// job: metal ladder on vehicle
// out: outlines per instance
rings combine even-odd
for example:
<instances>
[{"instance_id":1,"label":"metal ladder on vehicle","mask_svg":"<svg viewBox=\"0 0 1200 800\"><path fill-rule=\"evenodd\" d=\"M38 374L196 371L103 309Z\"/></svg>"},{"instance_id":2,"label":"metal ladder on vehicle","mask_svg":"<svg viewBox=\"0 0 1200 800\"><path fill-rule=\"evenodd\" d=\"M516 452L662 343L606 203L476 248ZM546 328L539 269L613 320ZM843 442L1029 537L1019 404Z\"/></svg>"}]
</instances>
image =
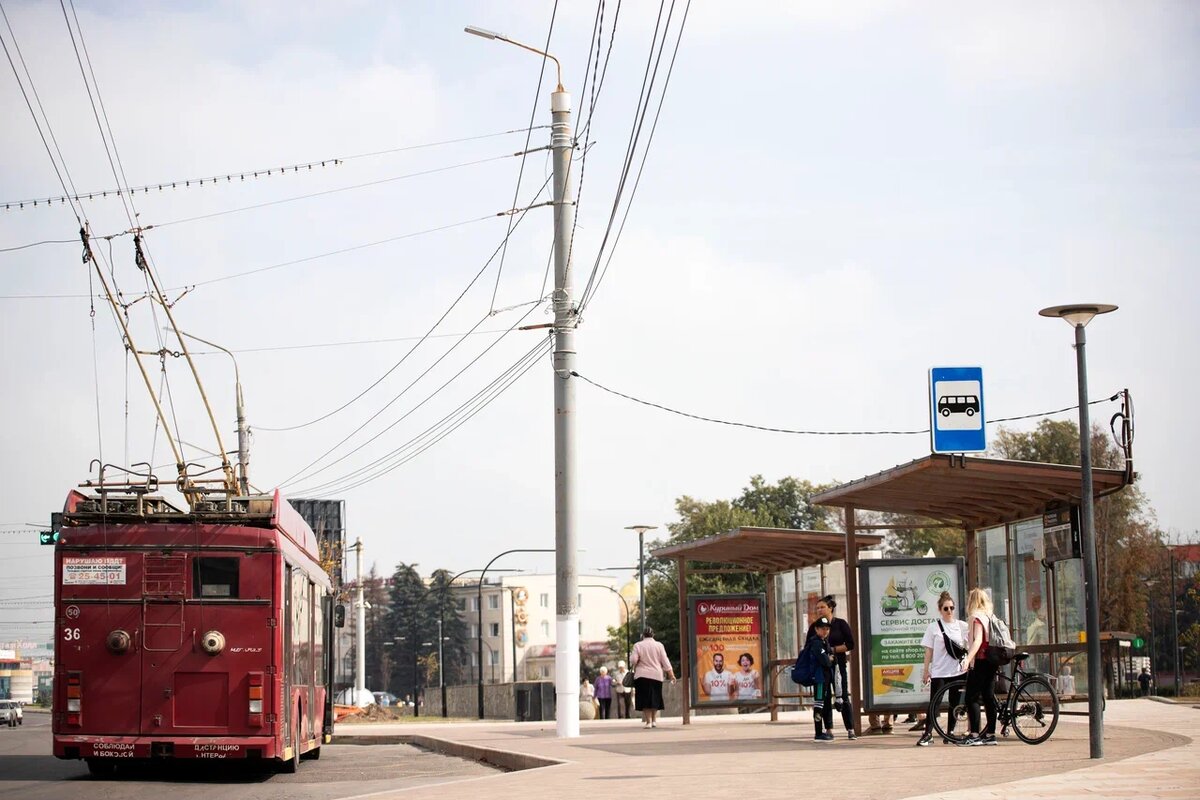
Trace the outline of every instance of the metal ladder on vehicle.
<instances>
[{"instance_id":1,"label":"metal ladder on vehicle","mask_svg":"<svg viewBox=\"0 0 1200 800\"><path fill-rule=\"evenodd\" d=\"M185 555L164 555L146 554L143 562L142 620L144 629L143 648L151 652L173 652L178 650L184 642L184 615L187 580L187 561ZM173 629L178 629L178 641L172 647L150 647L151 629ZM178 622L151 622L149 612L152 602L156 609L168 605L172 608L178 605Z\"/></svg>"}]
</instances>

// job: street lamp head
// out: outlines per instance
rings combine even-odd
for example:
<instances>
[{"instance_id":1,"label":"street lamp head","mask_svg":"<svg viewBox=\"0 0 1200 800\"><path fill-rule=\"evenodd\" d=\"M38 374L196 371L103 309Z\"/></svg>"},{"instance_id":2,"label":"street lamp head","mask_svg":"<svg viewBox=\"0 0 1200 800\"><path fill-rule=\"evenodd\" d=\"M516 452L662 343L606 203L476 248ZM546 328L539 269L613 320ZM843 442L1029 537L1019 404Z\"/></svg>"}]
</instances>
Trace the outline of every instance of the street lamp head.
<instances>
[{"instance_id":1,"label":"street lamp head","mask_svg":"<svg viewBox=\"0 0 1200 800\"><path fill-rule=\"evenodd\" d=\"M481 37L489 40L504 39L503 35L498 33L494 32L474 26L467 26L463 29L466 33Z\"/></svg>"},{"instance_id":2,"label":"street lamp head","mask_svg":"<svg viewBox=\"0 0 1200 800\"><path fill-rule=\"evenodd\" d=\"M636 531L639 533L645 533L646 531L653 530L657 529L657 526L649 525L634 525L630 526L626 526L625 530L631 530Z\"/></svg>"},{"instance_id":3,"label":"street lamp head","mask_svg":"<svg viewBox=\"0 0 1200 800\"><path fill-rule=\"evenodd\" d=\"M1054 318L1055 317L1063 319L1074 327L1085 327L1094 316L1111 312L1117 310L1118 306L1105 304L1073 304L1045 308L1038 312L1041 316Z\"/></svg>"}]
</instances>

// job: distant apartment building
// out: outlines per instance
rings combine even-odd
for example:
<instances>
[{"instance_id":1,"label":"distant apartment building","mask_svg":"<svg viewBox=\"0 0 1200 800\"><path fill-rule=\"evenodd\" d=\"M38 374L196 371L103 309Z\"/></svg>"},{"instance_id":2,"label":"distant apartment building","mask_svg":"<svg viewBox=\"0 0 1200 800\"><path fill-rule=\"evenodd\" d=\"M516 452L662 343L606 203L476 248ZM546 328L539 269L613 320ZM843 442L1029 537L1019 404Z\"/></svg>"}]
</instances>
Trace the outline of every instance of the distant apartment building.
<instances>
[{"instance_id":1,"label":"distant apartment building","mask_svg":"<svg viewBox=\"0 0 1200 800\"><path fill-rule=\"evenodd\" d=\"M483 650L482 676L485 682L496 683L510 682L516 680L553 680L556 631L555 591L556 576L552 574L506 576L485 583L481 590L475 585L456 587L453 592L457 612L466 625L472 680L478 680L480 668L477 643L482 632ZM618 579L608 576L580 575L578 600L580 648L584 663L606 663L623 657L623 653L609 653L607 629L619 627L625 621L627 602L622 599Z\"/></svg>"}]
</instances>

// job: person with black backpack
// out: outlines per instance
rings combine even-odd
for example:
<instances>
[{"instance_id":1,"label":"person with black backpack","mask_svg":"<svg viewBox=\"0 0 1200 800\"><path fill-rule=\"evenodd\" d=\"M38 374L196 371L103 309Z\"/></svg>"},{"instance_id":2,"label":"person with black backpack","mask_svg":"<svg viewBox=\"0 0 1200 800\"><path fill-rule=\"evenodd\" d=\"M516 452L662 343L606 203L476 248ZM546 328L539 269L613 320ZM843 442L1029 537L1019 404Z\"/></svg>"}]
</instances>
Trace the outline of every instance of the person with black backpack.
<instances>
[{"instance_id":1,"label":"person with black backpack","mask_svg":"<svg viewBox=\"0 0 1200 800\"><path fill-rule=\"evenodd\" d=\"M929 746L932 742L932 726L938 711L932 704L932 700L944 685L960 678L966 670L963 664L967 651L968 630L967 623L955 616L955 600L948 591L943 591L938 600L940 618L929 625L921 641L925 650L923 682L930 686L930 704L926 716L923 733L916 746ZM951 709L958 705L960 694L959 690L952 690L949 697ZM945 731L950 734L954 729L955 718L952 710ZM944 743L949 743L950 739L943 739Z\"/></svg>"},{"instance_id":2,"label":"person with black backpack","mask_svg":"<svg viewBox=\"0 0 1200 800\"><path fill-rule=\"evenodd\" d=\"M834 655L829 640L831 625L829 618L821 617L813 624L814 634L806 643L804 652L798 660L797 668L804 661L811 672L803 678L805 682L812 679L815 741L833 741L835 737L832 732L834 699L838 696L835 688L836 672Z\"/></svg>"},{"instance_id":3,"label":"person with black backpack","mask_svg":"<svg viewBox=\"0 0 1200 800\"><path fill-rule=\"evenodd\" d=\"M986 590L977 587L970 590L966 609L969 628L969 643L965 661L967 676L965 695L970 730L967 738L957 743L965 746L996 745L995 732L997 717L997 702L995 696L995 682L1000 663L998 659L990 657L989 644L995 625L993 604ZM980 708L981 701L986 713L987 724L981 731ZM997 650L1002 649L997 643Z\"/></svg>"}]
</instances>

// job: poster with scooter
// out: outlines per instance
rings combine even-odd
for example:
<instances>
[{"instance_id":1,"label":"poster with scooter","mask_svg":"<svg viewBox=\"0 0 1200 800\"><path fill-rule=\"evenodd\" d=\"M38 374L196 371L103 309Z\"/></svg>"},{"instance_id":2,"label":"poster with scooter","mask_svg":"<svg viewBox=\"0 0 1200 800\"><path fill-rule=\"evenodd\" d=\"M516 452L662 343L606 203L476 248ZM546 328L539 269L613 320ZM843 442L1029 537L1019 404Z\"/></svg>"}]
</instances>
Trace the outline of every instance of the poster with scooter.
<instances>
[{"instance_id":1,"label":"poster with scooter","mask_svg":"<svg viewBox=\"0 0 1200 800\"><path fill-rule=\"evenodd\" d=\"M925 558L921 559L887 559L859 562L859 581L861 617L860 638L864 645L862 649L865 703L868 710L916 710L928 704L929 694L924 682L923 662L925 651L920 642L929 626L938 619L937 601L942 591L949 591L961 609L964 596L964 563L962 558Z\"/></svg>"}]
</instances>

